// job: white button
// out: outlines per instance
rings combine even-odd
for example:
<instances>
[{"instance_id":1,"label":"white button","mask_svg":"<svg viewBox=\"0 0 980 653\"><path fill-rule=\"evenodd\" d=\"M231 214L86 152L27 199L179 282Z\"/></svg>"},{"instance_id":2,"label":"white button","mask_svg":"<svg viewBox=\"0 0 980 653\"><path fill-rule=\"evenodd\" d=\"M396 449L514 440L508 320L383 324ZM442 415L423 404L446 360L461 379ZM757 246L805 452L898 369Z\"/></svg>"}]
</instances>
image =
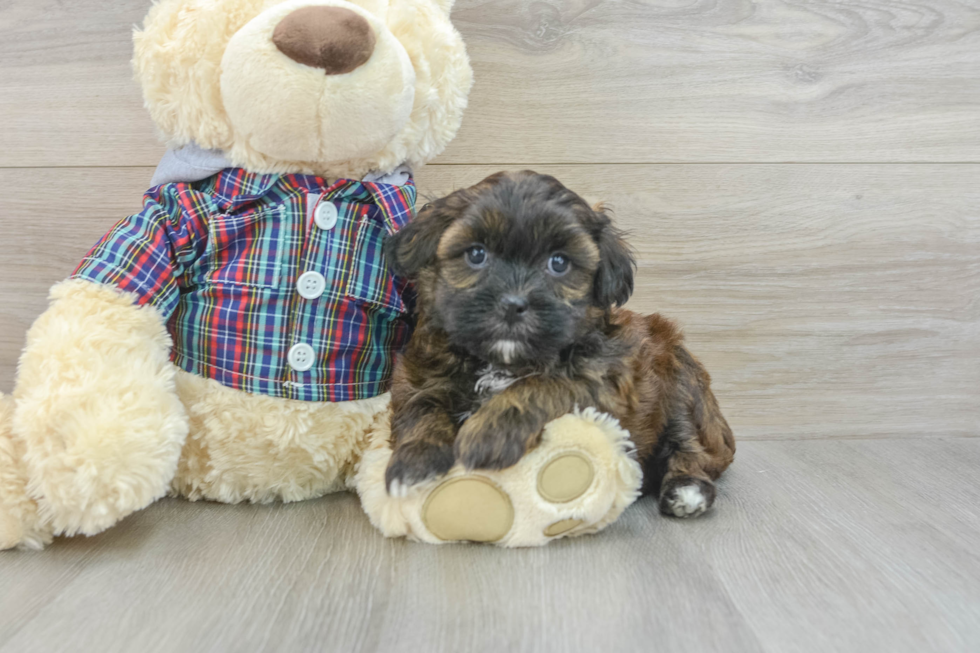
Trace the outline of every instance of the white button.
<instances>
[{"instance_id":1,"label":"white button","mask_svg":"<svg viewBox=\"0 0 980 653\"><path fill-rule=\"evenodd\" d=\"M297 283L297 291L304 299L315 299L319 297L324 293L326 286L326 281L323 275L315 271L308 271L299 277Z\"/></svg>"},{"instance_id":2,"label":"white button","mask_svg":"<svg viewBox=\"0 0 980 653\"><path fill-rule=\"evenodd\" d=\"M335 226L338 218L338 212L336 206L332 203L328 201L321 201L315 211L314 218L315 223L320 229L329 230Z\"/></svg>"},{"instance_id":3,"label":"white button","mask_svg":"<svg viewBox=\"0 0 980 653\"><path fill-rule=\"evenodd\" d=\"M288 354L288 362L293 369L298 372L306 372L314 366L315 352L311 346L304 343L293 345Z\"/></svg>"}]
</instances>

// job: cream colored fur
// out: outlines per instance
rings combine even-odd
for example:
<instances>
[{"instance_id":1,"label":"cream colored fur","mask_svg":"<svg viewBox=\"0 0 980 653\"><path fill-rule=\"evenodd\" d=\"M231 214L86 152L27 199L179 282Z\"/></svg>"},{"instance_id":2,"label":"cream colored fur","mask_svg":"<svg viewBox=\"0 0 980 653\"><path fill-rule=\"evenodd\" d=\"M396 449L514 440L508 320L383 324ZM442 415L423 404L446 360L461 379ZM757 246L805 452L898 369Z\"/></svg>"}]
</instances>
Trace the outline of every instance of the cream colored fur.
<instances>
[{"instance_id":1,"label":"cream colored fur","mask_svg":"<svg viewBox=\"0 0 980 653\"><path fill-rule=\"evenodd\" d=\"M167 493L226 502L297 501L356 486L372 521L388 535L408 535L431 542L418 513L426 486L410 489L408 499L390 499L384 489L384 469L390 456L388 395L344 403L308 403L247 394L177 370L170 361L171 341L162 315L152 307L137 307L132 296L84 281L66 281L52 288L50 307L30 329L13 398L0 397L0 548L42 548L54 535L95 534ZM449 20L450 0L163 0L152 7L142 31L136 31L134 67L148 110L171 146L191 143L223 151L234 164L255 172L312 173L330 177L360 177L368 171L388 172L400 164L421 165L439 154L457 131L473 78L462 41ZM613 520L635 498L640 468L627 452L626 436L610 418L587 412L553 422L542 445L513 468L490 475L511 497L517 520L502 546L542 544L550 540L541 531L557 519L580 518L584 523L569 533L593 532ZM279 18L292 9L313 5L344 6L365 17L378 40L370 60L349 74L330 76L286 58L268 40ZM562 447L587 455L599 473L593 487L580 498L557 507L534 494L534 472Z\"/></svg>"},{"instance_id":2,"label":"cream colored fur","mask_svg":"<svg viewBox=\"0 0 980 653\"><path fill-rule=\"evenodd\" d=\"M297 501L344 489L371 432L388 414L389 394L365 400L342 402L307 402L248 394L225 387L215 381L177 371L177 391L190 418L190 430L172 486L175 493L193 500L204 499L233 503L247 500L252 502Z\"/></svg>"},{"instance_id":3,"label":"cream colored fur","mask_svg":"<svg viewBox=\"0 0 980 653\"><path fill-rule=\"evenodd\" d=\"M224 150L234 164L258 172L305 172L331 177L360 177L371 170L388 171L405 162L418 167L440 154L459 128L473 77L461 38L448 19L451 2L428 0L357 1L335 0L239 0L233 3L210 0L164 0L152 8L142 31L135 33L134 72L143 89L145 105L170 146L180 146L192 142L206 148ZM314 5L344 6L368 18L379 40L369 62L345 75L331 76L293 61L274 48L266 37L287 10Z\"/></svg>"},{"instance_id":4,"label":"cream colored fur","mask_svg":"<svg viewBox=\"0 0 980 653\"><path fill-rule=\"evenodd\" d=\"M642 480L642 471L632 452L633 446L626 431L610 416L589 408L553 421L546 426L541 444L522 458L517 465L501 471L468 473L458 464L445 477L413 486L404 498L391 497L386 493L384 475L391 453L387 424L373 434L368 448L364 453L355 481L364 509L375 526L388 537L404 537L430 543L444 543L428 530L421 516L426 500L434 489L445 480L467 476L480 476L492 481L508 495L513 506L514 522L509 532L495 544L505 547L540 546L560 537L575 536L597 532L611 523L638 497ZM570 452L578 453L591 461L596 476L589 489L581 496L566 503L550 503L536 491L539 471L552 459ZM549 525L568 519L578 519L584 523L559 536L547 536L544 532Z\"/></svg>"},{"instance_id":5,"label":"cream colored fur","mask_svg":"<svg viewBox=\"0 0 980 653\"><path fill-rule=\"evenodd\" d=\"M29 549L41 549L52 540L52 529L39 518L36 503L27 496L27 471L23 460L24 446L20 440L14 438L11 429L15 404L11 398L0 395L0 550L18 546Z\"/></svg>"},{"instance_id":6,"label":"cream colored fur","mask_svg":"<svg viewBox=\"0 0 980 653\"><path fill-rule=\"evenodd\" d=\"M0 548L43 548L55 534L95 534L168 492L196 500L201 498L231 503L303 500L347 488L370 434L387 422L389 394L359 401L332 403L304 402L247 394L178 370L169 362L170 339L155 308L134 306L132 297L109 288L78 280L64 282L52 289L52 307L31 327L14 398L0 397Z\"/></svg>"},{"instance_id":7,"label":"cream colored fur","mask_svg":"<svg viewBox=\"0 0 980 653\"><path fill-rule=\"evenodd\" d=\"M51 305L30 330L13 398L0 398L0 547L43 547L56 534L95 534L166 493L230 502L306 499L349 487L367 438L388 420L388 396L343 403L306 403L245 394L179 371L169 362L171 344L162 316L152 308L137 308L130 296L83 281L67 281L52 289ZM255 172L312 173L330 177L359 178L369 171L387 172L404 163L420 166L441 152L458 130L473 77L462 40L449 21L450 0L159 0L134 35L134 68L149 112L169 145L196 144L223 152L234 164ZM280 18L296 8L316 5L342 6L363 16L375 33L376 45L368 62L348 74L330 76L287 58L269 40Z\"/></svg>"},{"instance_id":8,"label":"cream colored fur","mask_svg":"<svg viewBox=\"0 0 980 653\"><path fill-rule=\"evenodd\" d=\"M187 418L175 392L174 369L169 360L170 338L159 313L154 308L136 308L131 297L109 288L82 281L66 281L51 290L51 307L37 320L29 332L14 393L16 404L12 432L20 447L28 477L27 494L37 502L40 517L58 534L97 533L166 493L187 432Z\"/></svg>"}]
</instances>

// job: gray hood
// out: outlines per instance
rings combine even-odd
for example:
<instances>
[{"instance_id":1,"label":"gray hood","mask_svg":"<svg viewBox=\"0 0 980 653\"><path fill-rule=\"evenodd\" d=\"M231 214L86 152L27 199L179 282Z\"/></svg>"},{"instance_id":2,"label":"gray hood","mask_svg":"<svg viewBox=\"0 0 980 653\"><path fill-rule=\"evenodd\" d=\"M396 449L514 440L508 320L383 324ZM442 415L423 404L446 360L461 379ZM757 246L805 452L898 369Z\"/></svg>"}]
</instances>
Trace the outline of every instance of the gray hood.
<instances>
[{"instance_id":1,"label":"gray hood","mask_svg":"<svg viewBox=\"0 0 980 653\"><path fill-rule=\"evenodd\" d=\"M168 183L183 182L193 182L205 179L227 168L234 167L220 150L206 150L193 143L182 148L168 150L159 163L151 180L151 187ZM370 173L364 177L363 181L401 186L408 182L412 177L412 170L405 163L389 173Z\"/></svg>"}]
</instances>

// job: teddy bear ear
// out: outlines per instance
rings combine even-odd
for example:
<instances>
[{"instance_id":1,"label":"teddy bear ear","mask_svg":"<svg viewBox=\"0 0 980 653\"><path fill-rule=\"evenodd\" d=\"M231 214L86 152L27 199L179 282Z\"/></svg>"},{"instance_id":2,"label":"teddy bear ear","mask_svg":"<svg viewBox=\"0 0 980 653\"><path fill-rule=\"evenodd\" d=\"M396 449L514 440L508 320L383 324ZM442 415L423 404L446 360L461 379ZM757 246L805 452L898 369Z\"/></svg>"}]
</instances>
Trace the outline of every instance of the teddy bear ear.
<instances>
[{"instance_id":1,"label":"teddy bear ear","mask_svg":"<svg viewBox=\"0 0 980 653\"><path fill-rule=\"evenodd\" d=\"M149 11L142 28L135 28L133 34L134 54L132 63L136 79L142 88L144 104L155 124L171 145L183 145L191 141L206 149L225 149L231 144L232 128L226 116L219 88L221 61L228 39L245 21L243 16L224 11L220 3L195 0L157 0Z\"/></svg>"}]
</instances>

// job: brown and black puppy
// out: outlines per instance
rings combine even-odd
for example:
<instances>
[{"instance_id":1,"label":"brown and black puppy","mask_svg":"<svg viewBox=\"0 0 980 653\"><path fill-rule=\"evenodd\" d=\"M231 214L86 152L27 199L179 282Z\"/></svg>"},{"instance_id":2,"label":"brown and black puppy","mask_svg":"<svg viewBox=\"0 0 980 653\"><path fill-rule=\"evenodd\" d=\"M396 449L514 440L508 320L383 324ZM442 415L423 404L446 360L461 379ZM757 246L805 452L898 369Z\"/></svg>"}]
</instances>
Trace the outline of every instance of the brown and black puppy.
<instances>
[{"instance_id":1,"label":"brown and black puppy","mask_svg":"<svg viewBox=\"0 0 980 653\"><path fill-rule=\"evenodd\" d=\"M620 234L608 218L550 176L524 172L500 173L424 207L418 218L389 240L385 248L396 271L416 282L418 293L418 326L396 368L392 388L392 458L385 477L390 494L399 495L410 485L447 472L458 459L469 469L500 469L513 465L539 440L544 424L579 407L594 406L615 416L631 434L644 471L644 493L657 493L663 513L693 517L710 507L716 495L713 482L732 461L735 449L733 436L710 389L708 373L681 343L682 335L670 321L658 315L644 316L619 308L632 293L634 261Z\"/></svg>"}]
</instances>

